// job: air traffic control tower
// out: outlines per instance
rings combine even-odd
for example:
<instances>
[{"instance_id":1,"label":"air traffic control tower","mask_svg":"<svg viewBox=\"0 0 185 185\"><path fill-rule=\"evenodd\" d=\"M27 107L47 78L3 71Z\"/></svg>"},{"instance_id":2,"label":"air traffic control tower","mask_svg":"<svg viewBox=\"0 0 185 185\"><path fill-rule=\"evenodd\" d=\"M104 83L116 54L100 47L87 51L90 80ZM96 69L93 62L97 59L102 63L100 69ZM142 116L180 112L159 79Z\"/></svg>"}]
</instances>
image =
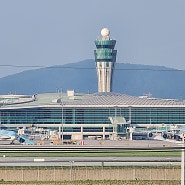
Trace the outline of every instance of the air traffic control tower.
<instances>
[{"instance_id":1,"label":"air traffic control tower","mask_svg":"<svg viewBox=\"0 0 185 185\"><path fill-rule=\"evenodd\" d=\"M114 40L110 39L110 32L107 28L103 28L101 31L102 38L101 39L97 39L95 40L96 50L94 50L96 67L98 80L98 92L111 92L112 90L112 82L114 67L115 66L117 50L114 50L115 44L116 44L116 40Z\"/></svg>"}]
</instances>

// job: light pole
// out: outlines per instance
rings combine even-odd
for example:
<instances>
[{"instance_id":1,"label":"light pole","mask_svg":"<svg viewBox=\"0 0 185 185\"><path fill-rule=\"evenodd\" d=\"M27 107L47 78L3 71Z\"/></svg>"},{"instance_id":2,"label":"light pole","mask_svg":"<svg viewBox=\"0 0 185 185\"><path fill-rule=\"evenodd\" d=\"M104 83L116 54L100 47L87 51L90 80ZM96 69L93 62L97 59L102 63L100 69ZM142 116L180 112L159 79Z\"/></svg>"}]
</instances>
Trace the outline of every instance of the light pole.
<instances>
[{"instance_id":1,"label":"light pole","mask_svg":"<svg viewBox=\"0 0 185 185\"><path fill-rule=\"evenodd\" d=\"M61 106L61 121L59 125L59 139L61 142L62 145L63 143L63 123L64 125L63 118L64 118L63 113L63 103L62 100L60 104ZM61 128L61 124L62 126L62 131ZM62 134L61 135L61 133L62 133Z\"/></svg>"},{"instance_id":2,"label":"light pole","mask_svg":"<svg viewBox=\"0 0 185 185\"><path fill-rule=\"evenodd\" d=\"M131 125L132 113L132 108L133 107L129 106L129 122Z\"/></svg>"},{"instance_id":3,"label":"light pole","mask_svg":"<svg viewBox=\"0 0 185 185\"><path fill-rule=\"evenodd\" d=\"M115 112L114 113L113 126L113 140L115 140L117 136L117 106L113 107L116 108L114 110Z\"/></svg>"},{"instance_id":4,"label":"light pole","mask_svg":"<svg viewBox=\"0 0 185 185\"><path fill-rule=\"evenodd\" d=\"M1 110L0 112L0 130L1 128Z\"/></svg>"},{"instance_id":5,"label":"light pole","mask_svg":"<svg viewBox=\"0 0 185 185\"><path fill-rule=\"evenodd\" d=\"M182 146L181 159L181 185L184 185L184 158L185 160L184 151L184 132L182 135Z\"/></svg>"},{"instance_id":6,"label":"light pole","mask_svg":"<svg viewBox=\"0 0 185 185\"><path fill-rule=\"evenodd\" d=\"M63 101L61 105L62 105L62 135L61 139L62 139L61 143L63 144Z\"/></svg>"}]
</instances>

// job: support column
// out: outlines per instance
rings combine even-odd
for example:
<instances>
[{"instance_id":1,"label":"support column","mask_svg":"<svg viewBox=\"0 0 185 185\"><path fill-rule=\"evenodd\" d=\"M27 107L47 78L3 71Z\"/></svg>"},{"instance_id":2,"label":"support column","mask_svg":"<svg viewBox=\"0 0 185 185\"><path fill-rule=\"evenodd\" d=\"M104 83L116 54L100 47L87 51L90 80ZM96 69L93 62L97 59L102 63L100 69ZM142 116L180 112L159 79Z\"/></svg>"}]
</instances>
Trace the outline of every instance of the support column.
<instances>
[{"instance_id":1,"label":"support column","mask_svg":"<svg viewBox=\"0 0 185 185\"><path fill-rule=\"evenodd\" d=\"M59 136L60 141L61 139L61 126L59 126L59 135L58 133Z\"/></svg>"},{"instance_id":2,"label":"support column","mask_svg":"<svg viewBox=\"0 0 185 185\"><path fill-rule=\"evenodd\" d=\"M81 138L83 141L83 126L81 126Z\"/></svg>"},{"instance_id":3,"label":"support column","mask_svg":"<svg viewBox=\"0 0 185 185\"><path fill-rule=\"evenodd\" d=\"M103 126L103 140L105 140L105 126Z\"/></svg>"}]
</instances>

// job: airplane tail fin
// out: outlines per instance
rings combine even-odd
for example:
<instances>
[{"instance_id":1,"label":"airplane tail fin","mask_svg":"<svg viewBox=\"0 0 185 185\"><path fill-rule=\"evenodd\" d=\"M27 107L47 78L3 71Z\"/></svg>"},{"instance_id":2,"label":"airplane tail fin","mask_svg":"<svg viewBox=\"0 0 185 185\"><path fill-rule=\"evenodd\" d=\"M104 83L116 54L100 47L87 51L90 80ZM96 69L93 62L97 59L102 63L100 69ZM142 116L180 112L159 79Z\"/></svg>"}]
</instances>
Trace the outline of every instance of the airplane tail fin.
<instances>
[{"instance_id":1,"label":"airplane tail fin","mask_svg":"<svg viewBox=\"0 0 185 185\"><path fill-rule=\"evenodd\" d=\"M35 143L27 138L21 135L18 136L18 141L21 143L32 145L36 144Z\"/></svg>"}]
</instances>

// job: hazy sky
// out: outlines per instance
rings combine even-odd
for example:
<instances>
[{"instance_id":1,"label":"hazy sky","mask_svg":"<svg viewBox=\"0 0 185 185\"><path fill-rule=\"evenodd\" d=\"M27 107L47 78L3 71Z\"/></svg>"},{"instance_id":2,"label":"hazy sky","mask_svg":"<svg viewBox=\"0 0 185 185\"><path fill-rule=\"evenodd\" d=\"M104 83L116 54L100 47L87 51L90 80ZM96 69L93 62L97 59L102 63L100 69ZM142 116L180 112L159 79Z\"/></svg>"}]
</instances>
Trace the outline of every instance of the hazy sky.
<instances>
[{"instance_id":1,"label":"hazy sky","mask_svg":"<svg viewBox=\"0 0 185 185\"><path fill-rule=\"evenodd\" d=\"M158 65L180 69L185 69L185 0L0 0L0 77L5 76L23 70L32 68L10 67L3 67L2 65L17 65L25 66L34 65L49 66L75 62L82 60L94 58L93 50L95 49L94 41L100 34L101 28L108 27L111 33L111 37L117 40L116 48L118 51L117 62L139 64Z\"/></svg>"}]
</instances>

